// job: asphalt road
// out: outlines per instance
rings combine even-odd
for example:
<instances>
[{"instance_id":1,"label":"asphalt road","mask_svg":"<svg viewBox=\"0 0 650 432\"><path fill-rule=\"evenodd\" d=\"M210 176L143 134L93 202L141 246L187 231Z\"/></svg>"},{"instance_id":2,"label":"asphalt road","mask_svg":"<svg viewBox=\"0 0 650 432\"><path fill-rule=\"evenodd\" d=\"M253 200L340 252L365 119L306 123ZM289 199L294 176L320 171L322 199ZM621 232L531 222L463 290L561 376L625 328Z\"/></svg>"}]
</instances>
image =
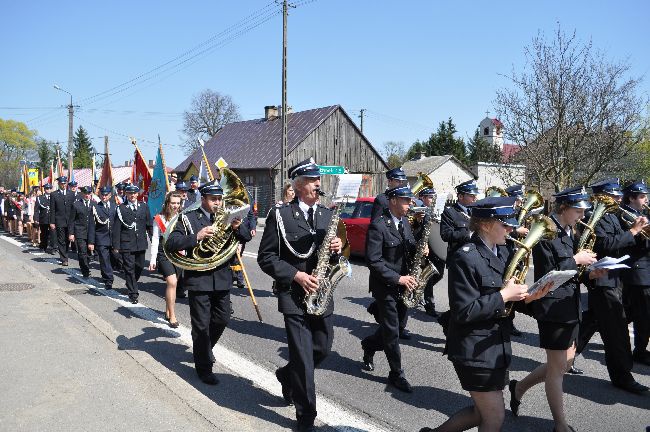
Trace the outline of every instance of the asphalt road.
<instances>
[{"instance_id":1,"label":"asphalt road","mask_svg":"<svg viewBox=\"0 0 650 432\"><path fill-rule=\"evenodd\" d=\"M444 338L441 327L421 310L411 310L408 328L414 337L411 341L402 341L402 362L407 377L414 388L413 394L402 393L387 385L388 365L382 352L375 355L375 372L361 371L361 339L375 330L376 324L365 308L372 301L368 291L368 271L361 260L354 259L352 278L341 281L335 294L335 333L333 350L316 374L316 391L389 430L412 431L425 426L435 427L456 411L470 403L469 395L461 389L451 363L443 356ZM586 371L584 376L565 376L565 407L569 423L580 431L644 431L650 424L650 395L639 396L626 393L610 385L604 363L602 342L597 334L577 364ZM277 303L271 292L271 279L260 271L255 258L261 236L261 231L247 246L244 261L264 319L263 324L258 321L246 290L232 289L232 299L235 312L228 327L219 343L271 371L285 363L288 355L282 317L277 311ZM544 360L544 352L538 346L537 327L535 321L525 315L518 315L515 322L524 335L512 343L514 358L510 378L521 379ZM527 392L520 409L520 417L516 419L508 412L504 426L505 431L529 431L552 430L553 424L542 385ZM140 282L142 304L154 310L164 311L164 282L157 274L151 275L146 270ZM133 319L132 315L111 312L110 299L80 289L76 298L119 329L120 320ZM42 257L28 257L40 271L62 279L66 278L62 271ZM447 310L446 277L435 287L437 309L441 311ZM186 298L177 301L177 316L180 322L189 327L189 311ZM639 382L650 386L650 367L635 364L634 375ZM120 292L125 292L123 279L118 274L114 286ZM255 404L257 390L250 389L249 404ZM269 416L269 421L285 425L292 423ZM96 262L91 275L99 280L99 271ZM254 408L241 405L242 411L255 412ZM506 390L506 407L509 398Z\"/></svg>"}]
</instances>

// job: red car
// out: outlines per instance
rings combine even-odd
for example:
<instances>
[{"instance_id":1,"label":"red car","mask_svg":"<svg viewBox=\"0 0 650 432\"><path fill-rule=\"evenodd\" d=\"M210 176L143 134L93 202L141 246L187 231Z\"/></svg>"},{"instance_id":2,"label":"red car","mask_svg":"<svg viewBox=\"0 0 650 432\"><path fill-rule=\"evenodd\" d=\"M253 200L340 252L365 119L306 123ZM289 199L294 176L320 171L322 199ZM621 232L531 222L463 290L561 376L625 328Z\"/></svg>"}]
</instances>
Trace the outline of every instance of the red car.
<instances>
[{"instance_id":1,"label":"red car","mask_svg":"<svg viewBox=\"0 0 650 432\"><path fill-rule=\"evenodd\" d=\"M365 244L368 227L370 223L370 217L375 197L359 197L356 201L345 204L341 212L341 218L345 224L346 228L348 241L350 244L350 251L351 255L362 256L365 254Z\"/></svg>"}]
</instances>

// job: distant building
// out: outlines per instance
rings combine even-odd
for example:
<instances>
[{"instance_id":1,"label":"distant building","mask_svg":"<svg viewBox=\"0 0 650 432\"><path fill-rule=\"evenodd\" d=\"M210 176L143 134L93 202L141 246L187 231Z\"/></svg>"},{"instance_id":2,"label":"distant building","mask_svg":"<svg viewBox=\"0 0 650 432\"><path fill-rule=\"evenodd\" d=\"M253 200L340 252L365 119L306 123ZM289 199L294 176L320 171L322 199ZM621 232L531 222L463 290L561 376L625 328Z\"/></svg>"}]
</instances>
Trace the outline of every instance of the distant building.
<instances>
[{"instance_id":1,"label":"distant building","mask_svg":"<svg viewBox=\"0 0 650 432\"><path fill-rule=\"evenodd\" d=\"M410 184L413 185L417 179L418 172L421 172L428 175L432 182L439 198L443 196L445 200L450 199L455 199L455 186L468 180L475 178L474 172L467 166L452 155L432 156L425 156L421 154L414 159L405 162L402 167L406 174Z\"/></svg>"},{"instance_id":2,"label":"distant building","mask_svg":"<svg viewBox=\"0 0 650 432\"><path fill-rule=\"evenodd\" d=\"M325 107L288 114L288 168L312 156L318 164L343 166L351 172L364 175L359 196L374 196L385 189L385 172L388 168L384 160L340 105ZM282 187L281 178L286 178L286 173L280 174L282 133L282 123L277 107L267 105L264 118L228 124L215 134L203 147L211 166L222 157L244 182L252 198L258 205L258 214L265 214L278 199ZM183 178L187 178L198 171L203 156L199 148L174 169ZM321 180L323 190L332 193L334 176L324 175Z\"/></svg>"}]
</instances>

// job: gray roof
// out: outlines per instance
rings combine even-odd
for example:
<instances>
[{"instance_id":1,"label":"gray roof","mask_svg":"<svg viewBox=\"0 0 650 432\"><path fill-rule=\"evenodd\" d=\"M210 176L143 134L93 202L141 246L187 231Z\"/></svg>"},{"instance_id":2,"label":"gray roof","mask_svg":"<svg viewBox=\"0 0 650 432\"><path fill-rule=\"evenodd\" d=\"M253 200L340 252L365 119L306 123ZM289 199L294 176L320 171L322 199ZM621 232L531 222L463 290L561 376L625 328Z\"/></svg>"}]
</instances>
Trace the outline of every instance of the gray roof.
<instances>
[{"instance_id":1,"label":"gray roof","mask_svg":"<svg viewBox=\"0 0 650 432\"><path fill-rule=\"evenodd\" d=\"M440 167L450 159L472 176L476 177L475 173L467 166L460 161L453 155L439 155L437 156L429 156L418 159L414 159L404 162L402 168L408 177L415 177L419 171L429 175Z\"/></svg>"},{"instance_id":2,"label":"gray roof","mask_svg":"<svg viewBox=\"0 0 650 432\"><path fill-rule=\"evenodd\" d=\"M204 149L209 161L216 161L221 157L228 163L229 167L237 169L256 169L274 167L281 162L282 120L277 117L269 120L260 119L230 123L217 132L205 145ZM292 151L299 144L336 110L342 108L338 105L325 107L288 114L288 152ZM201 151L198 149L176 167L175 171L186 171L192 162L198 167L202 158Z\"/></svg>"}]
</instances>

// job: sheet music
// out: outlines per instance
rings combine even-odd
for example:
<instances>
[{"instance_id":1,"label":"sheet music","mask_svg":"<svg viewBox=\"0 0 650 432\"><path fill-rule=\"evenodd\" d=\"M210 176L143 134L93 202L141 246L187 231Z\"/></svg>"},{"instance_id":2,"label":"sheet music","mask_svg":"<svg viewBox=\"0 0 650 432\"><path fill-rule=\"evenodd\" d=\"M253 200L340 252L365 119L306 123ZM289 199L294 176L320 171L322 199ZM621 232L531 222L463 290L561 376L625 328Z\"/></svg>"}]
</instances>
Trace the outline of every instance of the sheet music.
<instances>
[{"instance_id":1,"label":"sheet music","mask_svg":"<svg viewBox=\"0 0 650 432\"><path fill-rule=\"evenodd\" d=\"M549 272L528 288L528 294L531 295L544 287L547 283L552 282L553 286L549 290L553 290L560 286L572 278L577 272L576 270L570 270L560 271L554 270Z\"/></svg>"},{"instance_id":2,"label":"sheet music","mask_svg":"<svg viewBox=\"0 0 650 432\"><path fill-rule=\"evenodd\" d=\"M624 261L631 257L629 255L625 255L619 258L605 257L601 259L587 267L587 270L590 271L596 269L607 269L609 270L621 268L631 268L625 264L620 264Z\"/></svg>"}]
</instances>

